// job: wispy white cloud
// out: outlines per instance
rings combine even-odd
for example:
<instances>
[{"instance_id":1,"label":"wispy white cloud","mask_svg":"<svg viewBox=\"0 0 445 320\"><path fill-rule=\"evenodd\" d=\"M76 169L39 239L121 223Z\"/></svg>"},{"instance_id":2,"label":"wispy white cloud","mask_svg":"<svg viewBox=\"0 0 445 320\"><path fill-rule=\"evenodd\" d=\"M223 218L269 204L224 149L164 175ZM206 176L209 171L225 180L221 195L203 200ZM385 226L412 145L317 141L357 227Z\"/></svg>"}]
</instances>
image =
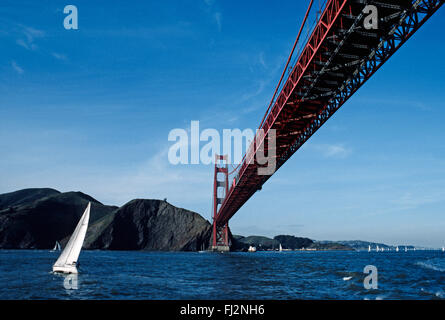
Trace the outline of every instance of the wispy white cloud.
<instances>
[{"instance_id":1,"label":"wispy white cloud","mask_svg":"<svg viewBox=\"0 0 445 320\"><path fill-rule=\"evenodd\" d=\"M16 44L28 50L32 50L33 51L37 50L38 47L36 43L35 44L36 39L45 37L45 33L41 30L34 28L22 25L19 25L19 37L16 41Z\"/></svg>"},{"instance_id":2,"label":"wispy white cloud","mask_svg":"<svg viewBox=\"0 0 445 320\"><path fill-rule=\"evenodd\" d=\"M53 51L52 56L58 60L65 61L67 60L67 56L66 55L54 52Z\"/></svg>"},{"instance_id":3,"label":"wispy white cloud","mask_svg":"<svg viewBox=\"0 0 445 320\"><path fill-rule=\"evenodd\" d=\"M260 52L258 56L258 61L261 66L265 68L267 68L267 66L265 60L265 56L264 52Z\"/></svg>"},{"instance_id":4,"label":"wispy white cloud","mask_svg":"<svg viewBox=\"0 0 445 320\"><path fill-rule=\"evenodd\" d=\"M222 14L220 12L216 12L215 14L214 12L214 18L218 27L218 30L221 31L222 29Z\"/></svg>"},{"instance_id":5,"label":"wispy white cloud","mask_svg":"<svg viewBox=\"0 0 445 320\"><path fill-rule=\"evenodd\" d=\"M217 9L216 2L215 0L204 0L204 1L208 8L209 9L205 11L208 11L212 17L212 18L217 26L219 31L221 32L222 28L222 13Z\"/></svg>"},{"instance_id":6,"label":"wispy white cloud","mask_svg":"<svg viewBox=\"0 0 445 320\"><path fill-rule=\"evenodd\" d=\"M324 157L329 158L336 158L343 159L349 156L352 152L352 150L342 144L321 144L319 145L312 146L316 151L321 152Z\"/></svg>"},{"instance_id":7,"label":"wispy white cloud","mask_svg":"<svg viewBox=\"0 0 445 320\"><path fill-rule=\"evenodd\" d=\"M256 85L258 87L253 91L244 93L241 97L239 101L239 103L241 103L249 100L261 94L264 90L269 81L265 80L259 80Z\"/></svg>"},{"instance_id":8,"label":"wispy white cloud","mask_svg":"<svg viewBox=\"0 0 445 320\"><path fill-rule=\"evenodd\" d=\"M33 44L29 44L22 39L17 39L16 42L16 44L28 50L36 50L37 46Z\"/></svg>"},{"instance_id":9,"label":"wispy white cloud","mask_svg":"<svg viewBox=\"0 0 445 320\"><path fill-rule=\"evenodd\" d=\"M14 60L13 62L12 60L11 65L15 72L19 73L17 74L22 74L24 73L24 69L18 65Z\"/></svg>"}]
</instances>

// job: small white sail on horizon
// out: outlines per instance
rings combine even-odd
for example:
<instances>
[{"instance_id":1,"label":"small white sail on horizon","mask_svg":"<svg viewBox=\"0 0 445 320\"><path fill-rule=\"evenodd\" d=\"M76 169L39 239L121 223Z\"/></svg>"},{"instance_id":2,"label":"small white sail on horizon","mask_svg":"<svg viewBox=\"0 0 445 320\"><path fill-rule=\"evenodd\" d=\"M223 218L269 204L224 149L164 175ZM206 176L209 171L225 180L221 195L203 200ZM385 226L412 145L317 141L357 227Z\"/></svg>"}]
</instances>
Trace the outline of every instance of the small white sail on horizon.
<instances>
[{"instance_id":1,"label":"small white sail on horizon","mask_svg":"<svg viewBox=\"0 0 445 320\"><path fill-rule=\"evenodd\" d=\"M59 242L57 240L53 249L50 251L59 251L61 250L61 246Z\"/></svg>"},{"instance_id":2,"label":"small white sail on horizon","mask_svg":"<svg viewBox=\"0 0 445 320\"><path fill-rule=\"evenodd\" d=\"M409 251L408 250L406 246L405 247L405 252Z\"/></svg>"},{"instance_id":3,"label":"small white sail on horizon","mask_svg":"<svg viewBox=\"0 0 445 320\"><path fill-rule=\"evenodd\" d=\"M445 252L445 247L443 245L442 250L442 252Z\"/></svg>"},{"instance_id":4,"label":"small white sail on horizon","mask_svg":"<svg viewBox=\"0 0 445 320\"><path fill-rule=\"evenodd\" d=\"M282 248L281 242L279 245L279 250L281 253L283 249Z\"/></svg>"},{"instance_id":5,"label":"small white sail on horizon","mask_svg":"<svg viewBox=\"0 0 445 320\"><path fill-rule=\"evenodd\" d=\"M399 247L397 245L396 250L396 252L399 252Z\"/></svg>"},{"instance_id":6,"label":"small white sail on horizon","mask_svg":"<svg viewBox=\"0 0 445 320\"><path fill-rule=\"evenodd\" d=\"M379 246L377 244L376 248L376 252L379 252Z\"/></svg>"},{"instance_id":7,"label":"small white sail on horizon","mask_svg":"<svg viewBox=\"0 0 445 320\"><path fill-rule=\"evenodd\" d=\"M53 266L53 272L70 273L77 274L77 261L84 241L88 226L91 206L90 201L85 211L79 221L76 227L67 244L58 259Z\"/></svg>"},{"instance_id":8,"label":"small white sail on horizon","mask_svg":"<svg viewBox=\"0 0 445 320\"><path fill-rule=\"evenodd\" d=\"M368 252L371 252L371 246L369 244L368 248Z\"/></svg>"}]
</instances>

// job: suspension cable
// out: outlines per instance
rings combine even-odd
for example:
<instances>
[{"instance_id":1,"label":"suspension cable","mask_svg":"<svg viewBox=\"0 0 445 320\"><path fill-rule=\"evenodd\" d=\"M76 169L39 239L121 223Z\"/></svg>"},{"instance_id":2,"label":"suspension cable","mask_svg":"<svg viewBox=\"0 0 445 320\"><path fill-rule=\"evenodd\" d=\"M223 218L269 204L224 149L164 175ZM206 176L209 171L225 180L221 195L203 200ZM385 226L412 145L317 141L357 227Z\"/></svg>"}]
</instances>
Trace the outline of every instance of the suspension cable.
<instances>
[{"instance_id":1,"label":"suspension cable","mask_svg":"<svg viewBox=\"0 0 445 320\"><path fill-rule=\"evenodd\" d=\"M290 62L297 44L299 40L300 36L309 14L313 3L313 0L311 0L305 16L301 26L294 44L284 69L279 82L274 93L266 112L260 124L259 129L261 129L263 125L265 119L274 101L276 95L280 87L282 81L284 77Z\"/></svg>"}]
</instances>

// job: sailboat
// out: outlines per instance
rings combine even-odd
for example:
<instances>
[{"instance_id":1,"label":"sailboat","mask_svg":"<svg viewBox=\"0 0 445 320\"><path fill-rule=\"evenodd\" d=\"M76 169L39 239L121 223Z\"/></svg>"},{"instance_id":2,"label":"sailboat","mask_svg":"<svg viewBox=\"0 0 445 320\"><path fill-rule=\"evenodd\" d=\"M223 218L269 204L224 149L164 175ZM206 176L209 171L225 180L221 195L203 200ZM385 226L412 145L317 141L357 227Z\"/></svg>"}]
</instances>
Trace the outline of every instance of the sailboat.
<instances>
[{"instance_id":1,"label":"sailboat","mask_svg":"<svg viewBox=\"0 0 445 320\"><path fill-rule=\"evenodd\" d=\"M57 240L53 249L50 251L59 251L61 250L61 246L59 242Z\"/></svg>"},{"instance_id":2,"label":"sailboat","mask_svg":"<svg viewBox=\"0 0 445 320\"><path fill-rule=\"evenodd\" d=\"M379 252L379 246L377 244L376 248L376 252Z\"/></svg>"},{"instance_id":3,"label":"sailboat","mask_svg":"<svg viewBox=\"0 0 445 320\"><path fill-rule=\"evenodd\" d=\"M281 253L283 249L282 248L281 242L279 245L279 250Z\"/></svg>"},{"instance_id":4,"label":"sailboat","mask_svg":"<svg viewBox=\"0 0 445 320\"><path fill-rule=\"evenodd\" d=\"M76 227L67 244L58 259L53 266L53 272L78 274L77 265L77 261L84 241L88 226L89 219L90 215L91 203L89 202L87 207L85 211L79 221Z\"/></svg>"},{"instance_id":5,"label":"sailboat","mask_svg":"<svg viewBox=\"0 0 445 320\"><path fill-rule=\"evenodd\" d=\"M443 245L442 250L442 252L445 252L445 247Z\"/></svg>"},{"instance_id":6,"label":"sailboat","mask_svg":"<svg viewBox=\"0 0 445 320\"><path fill-rule=\"evenodd\" d=\"M368 252L371 252L371 246L369 244L368 248Z\"/></svg>"},{"instance_id":7,"label":"sailboat","mask_svg":"<svg viewBox=\"0 0 445 320\"><path fill-rule=\"evenodd\" d=\"M396 250L396 252L399 252L399 247L397 245Z\"/></svg>"},{"instance_id":8,"label":"sailboat","mask_svg":"<svg viewBox=\"0 0 445 320\"><path fill-rule=\"evenodd\" d=\"M406 245L405 248L405 252L407 252L408 251Z\"/></svg>"}]
</instances>

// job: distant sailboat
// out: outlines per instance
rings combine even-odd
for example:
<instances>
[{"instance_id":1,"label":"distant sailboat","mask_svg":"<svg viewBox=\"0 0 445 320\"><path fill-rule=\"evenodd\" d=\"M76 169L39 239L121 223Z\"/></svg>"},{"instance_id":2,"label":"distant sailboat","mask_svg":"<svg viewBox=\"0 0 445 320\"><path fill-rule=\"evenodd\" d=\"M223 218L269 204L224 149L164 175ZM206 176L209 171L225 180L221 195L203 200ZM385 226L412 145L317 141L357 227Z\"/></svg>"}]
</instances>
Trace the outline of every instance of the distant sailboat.
<instances>
[{"instance_id":1,"label":"distant sailboat","mask_svg":"<svg viewBox=\"0 0 445 320\"><path fill-rule=\"evenodd\" d=\"M78 274L77 265L77 261L84 241L88 226L89 219L91 206L91 203L89 203L85 211L79 221L72 235L64 249L58 259L53 266L53 272L67 273Z\"/></svg>"},{"instance_id":2,"label":"distant sailboat","mask_svg":"<svg viewBox=\"0 0 445 320\"><path fill-rule=\"evenodd\" d=\"M279 250L281 253L283 249L282 248L281 242L279 245Z\"/></svg>"},{"instance_id":3,"label":"distant sailboat","mask_svg":"<svg viewBox=\"0 0 445 320\"><path fill-rule=\"evenodd\" d=\"M405 252L407 252L408 251L406 245L405 248Z\"/></svg>"},{"instance_id":4,"label":"distant sailboat","mask_svg":"<svg viewBox=\"0 0 445 320\"><path fill-rule=\"evenodd\" d=\"M376 252L379 252L379 246L377 244L376 248Z\"/></svg>"},{"instance_id":5,"label":"distant sailboat","mask_svg":"<svg viewBox=\"0 0 445 320\"><path fill-rule=\"evenodd\" d=\"M399 247L397 245L396 250L396 252L399 252Z\"/></svg>"},{"instance_id":6,"label":"distant sailboat","mask_svg":"<svg viewBox=\"0 0 445 320\"><path fill-rule=\"evenodd\" d=\"M442 252L445 252L445 247L443 245L442 250Z\"/></svg>"},{"instance_id":7,"label":"distant sailboat","mask_svg":"<svg viewBox=\"0 0 445 320\"><path fill-rule=\"evenodd\" d=\"M256 247L252 246L249 246L248 251L249 252L256 252L257 251Z\"/></svg>"},{"instance_id":8,"label":"distant sailboat","mask_svg":"<svg viewBox=\"0 0 445 320\"><path fill-rule=\"evenodd\" d=\"M368 252L371 252L371 246L369 244L368 248Z\"/></svg>"},{"instance_id":9,"label":"distant sailboat","mask_svg":"<svg viewBox=\"0 0 445 320\"><path fill-rule=\"evenodd\" d=\"M53 249L50 251L59 251L61 250L61 246L59 242L57 240Z\"/></svg>"}]
</instances>

